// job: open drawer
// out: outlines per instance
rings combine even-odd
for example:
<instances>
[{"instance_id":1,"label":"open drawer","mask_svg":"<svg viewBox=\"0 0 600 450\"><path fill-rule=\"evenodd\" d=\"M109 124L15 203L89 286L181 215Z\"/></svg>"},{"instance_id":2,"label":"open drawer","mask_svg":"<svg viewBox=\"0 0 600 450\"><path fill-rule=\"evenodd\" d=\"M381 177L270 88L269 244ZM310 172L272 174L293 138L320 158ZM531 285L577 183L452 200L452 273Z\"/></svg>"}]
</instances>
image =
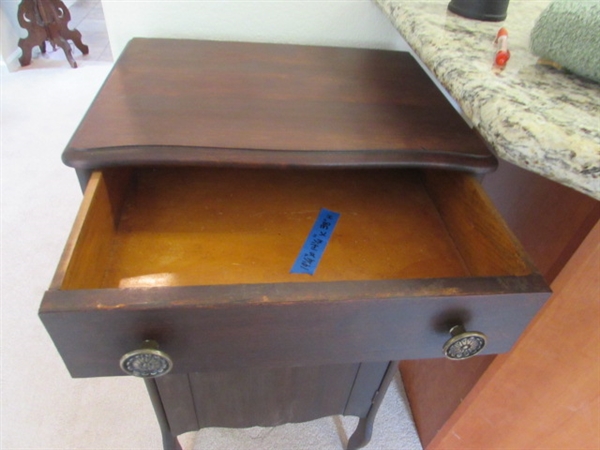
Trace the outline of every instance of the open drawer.
<instances>
[{"instance_id":1,"label":"open drawer","mask_svg":"<svg viewBox=\"0 0 600 450\"><path fill-rule=\"evenodd\" d=\"M82 205L53 282L43 299L39 314L73 377L122 375L119 362L123 355L141 346L146 339L156 341L173 362L173 373L233 370L248 367L282 367L440 357L451 327L458 325L487 334L488 342L482 353L506 352L549 295L546 284L530 263L473 176L460 172L412 169L305 169L164 166L158 167L114 168L92 173ZM322 207L341 213L339 221L314 275L289 273Z\"/></svg>"}]
</instances>

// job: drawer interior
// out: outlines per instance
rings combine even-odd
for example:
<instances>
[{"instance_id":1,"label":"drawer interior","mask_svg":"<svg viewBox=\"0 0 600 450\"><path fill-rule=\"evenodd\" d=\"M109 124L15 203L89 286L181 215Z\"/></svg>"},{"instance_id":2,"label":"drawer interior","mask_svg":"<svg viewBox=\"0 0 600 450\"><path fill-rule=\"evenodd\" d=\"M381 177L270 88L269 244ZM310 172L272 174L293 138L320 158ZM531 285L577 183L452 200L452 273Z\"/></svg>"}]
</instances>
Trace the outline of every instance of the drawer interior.
<instances>
[{"instance_id":1,"label":"drawer interior","mask_svg":"<svg viewBox=\"0 0 600 450\"><path fill-rule=\"evenodd\" d=\"M483 275L517 275L530 272L518 246L481 205L481 200L468 201L477 182L467 175L405 169L349 170L260 169L199 167L161 167L156 168L114 169L94 173L88 185L79 218L70 240L58 282L60 289L85 289L236 284L463 277L484 271ZM314 275L289 273L322 207L340 213L340 218Z\"/></svg>"},{"instance_id":2,"label":"drawer interior","mask_svg":"<svg viewBox=\"0 0 600 450\"><path fill-rule=\"evenodd\" d=\"M155 340L176 362L177 373L382 361L439 357L451 325L459 323L489 335L488 353L506 352L547 297L547 287L472 176L456 172L401 169L320 170L193 167L165 167L103 170L93 174L52 285L43 298L40 315L73 377L121 375L118 360L145 340ZM341 215L314 275L289 273L322 207Z\"/></svg>"}]
</instances>

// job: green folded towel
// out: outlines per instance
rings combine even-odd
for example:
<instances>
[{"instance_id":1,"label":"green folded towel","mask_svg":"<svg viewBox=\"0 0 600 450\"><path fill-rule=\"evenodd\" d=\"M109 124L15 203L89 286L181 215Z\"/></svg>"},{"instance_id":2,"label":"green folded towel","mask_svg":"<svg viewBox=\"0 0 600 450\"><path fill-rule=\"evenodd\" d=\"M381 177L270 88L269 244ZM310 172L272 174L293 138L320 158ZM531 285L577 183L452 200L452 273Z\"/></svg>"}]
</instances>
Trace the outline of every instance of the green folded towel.
<instances>
[{"instance_id":1,"label":"green folded towel","mask_svg":"<svg viewBox=\"0 0 600 450\"><path fill-rule=\"evenodd\" d=\"M600 82L600 0L554 0L542 13L538 19L531 33L530 40L530 46L533 53L541 58L552 61L574 73L591 79Z\"/></svg>"}]
</instances>

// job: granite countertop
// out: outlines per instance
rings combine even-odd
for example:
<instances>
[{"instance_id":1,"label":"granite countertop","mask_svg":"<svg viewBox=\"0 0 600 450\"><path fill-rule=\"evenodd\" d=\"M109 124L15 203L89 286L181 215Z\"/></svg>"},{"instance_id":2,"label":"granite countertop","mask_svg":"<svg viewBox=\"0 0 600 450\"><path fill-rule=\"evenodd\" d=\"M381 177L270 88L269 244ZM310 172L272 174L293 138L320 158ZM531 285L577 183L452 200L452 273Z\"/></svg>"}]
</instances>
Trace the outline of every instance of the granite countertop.
<instances>
[{"instance_id":1,"label":"granite countertop","mask_svg":"<svg viewBox=\"0 0 600 450\"><path fill-rule=\"evenodd\" d=\"M529 51L529 36L535 22L549 1L526 1L512 0L509 5L507 19L503 22L486 22L467 19L449 12L447 6L449 1L374 0L387 15L420 59L434 74L460 106L466 116L492 147L500 158L566 185L600 200L600 84L544 65L537 64L538 58ZM511 57L503 71L495 70L493 64L496 49L493 43L497 32L502 25L507 28L509 35L508 41Z\"/></svg>"}]
</instances>

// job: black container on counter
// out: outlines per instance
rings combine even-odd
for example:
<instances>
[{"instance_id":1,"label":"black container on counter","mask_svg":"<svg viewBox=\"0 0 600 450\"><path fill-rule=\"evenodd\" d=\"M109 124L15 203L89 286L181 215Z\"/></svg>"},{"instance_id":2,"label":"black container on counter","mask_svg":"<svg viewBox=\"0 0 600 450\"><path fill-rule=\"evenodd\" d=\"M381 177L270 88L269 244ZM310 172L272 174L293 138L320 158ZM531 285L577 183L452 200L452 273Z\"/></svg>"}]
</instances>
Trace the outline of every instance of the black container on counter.
<instances>
[{"instance_id":1,"label":"black container on counter","mask_svg":"<svg viewBox=\"0 0 600 450\"><path fill-rule=\"evenodd\" d=\"M452 12L467 18L488 21L501 21L506 19L509 0L451 0L447 8Z\"/></svg>"}]
</instances>

